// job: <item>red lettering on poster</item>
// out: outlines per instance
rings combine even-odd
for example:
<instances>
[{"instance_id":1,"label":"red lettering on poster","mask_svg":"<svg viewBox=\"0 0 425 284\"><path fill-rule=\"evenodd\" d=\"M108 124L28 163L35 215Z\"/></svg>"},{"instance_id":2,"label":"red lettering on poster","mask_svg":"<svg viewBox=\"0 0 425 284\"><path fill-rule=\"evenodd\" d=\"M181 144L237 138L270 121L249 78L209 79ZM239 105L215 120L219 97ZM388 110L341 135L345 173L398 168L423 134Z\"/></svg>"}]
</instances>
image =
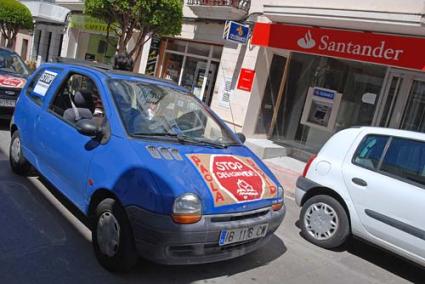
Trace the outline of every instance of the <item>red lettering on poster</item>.
<instances>
[{"instance_id":1,"label":"red lettering on poster","mask_svg":"<svg viewBox=\"0 0 425 284\"><path fill-rule=\"evenodd\" d=\"M217 182L238 201L248 201L260 199L262 197L263 189L263 179L255 170L238 159L231 156L214 156L212 163L212 167L211 171L216 178Z\"/></svg>"},{"instance_id":2,"label":"red lettering on poster","mask_svg":"<svg viewBox=\"0 0 425 284\"><path fill-rule=\"evenodd\" d=\"M1 76L0 74L0 86L4 87L13 88L21 88L25 84L26 80L20 78L8 76Z\"/></svg>"},{"instance_id":3,"label":"red lettering on poster","mask_svg":"<svg viewBox=\"0 0 425 284\"><path fill-rule=\"evenodd\" d=\"M246 91L251 92L254 79L255 75L255 70L246 69L242 68L240 74L238 83L237 87L238 89Z\"/></svg>"},{"instance_id":4,"label":"red lettering on poster","mask_svg":"<svg viewBox=\"0 0 425 284\"><path fill-rule=\"evenodd\" d=\"M373 33L373 32L352 31L323 28L290 25L284 24L276 24L256 23L253 34L252 40L252 44L268 47L279 48L313 54L344 58L362 61L415 69L425 71L425 38Z\"/></svg>"}]
</instances>

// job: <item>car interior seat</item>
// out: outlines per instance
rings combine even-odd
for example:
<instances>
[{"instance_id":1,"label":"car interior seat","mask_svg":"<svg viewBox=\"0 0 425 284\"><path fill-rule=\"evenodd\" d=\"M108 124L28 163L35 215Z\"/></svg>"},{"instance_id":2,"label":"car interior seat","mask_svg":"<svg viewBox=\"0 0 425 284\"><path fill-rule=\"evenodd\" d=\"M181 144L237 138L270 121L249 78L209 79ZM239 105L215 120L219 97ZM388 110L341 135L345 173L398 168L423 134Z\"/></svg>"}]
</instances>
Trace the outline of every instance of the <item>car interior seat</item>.
<instances>
[{"instance_id":1,"label":"car interior seat","mask_svg":"<svg viewBox=\"0 0 425 284\"><path fill-rule=\"evenodd\" d=\"M65 120L70 121L68 122L74 123L82 119L93 119L93 113L95 108L93 100L90 93L86 91L79 91L74 95L73 102L73 106L65 111L63 116Z\"/></svg>"}]
</instances>

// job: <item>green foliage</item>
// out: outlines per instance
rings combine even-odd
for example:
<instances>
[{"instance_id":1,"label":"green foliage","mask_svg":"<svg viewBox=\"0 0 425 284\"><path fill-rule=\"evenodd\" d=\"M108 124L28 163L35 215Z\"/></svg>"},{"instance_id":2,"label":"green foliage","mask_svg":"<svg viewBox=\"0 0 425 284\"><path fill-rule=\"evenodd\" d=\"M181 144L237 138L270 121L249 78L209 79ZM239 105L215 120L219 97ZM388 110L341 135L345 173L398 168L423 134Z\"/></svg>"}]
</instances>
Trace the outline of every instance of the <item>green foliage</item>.
<instances>
[{"instance_id":1,"label":"green foliage","mask_svg":"<svg viewBox=\"0 0 425 284\"><path fill-rule=\"evenodd\" d=\"M31 12L29 10L26 6L16 0L0 0L0 30L2 34L8 41L8 47L13 46L17 33L22 29L33 30L33 24Z\"/></svg>"},{"instance_id":2,"label":"green foliage","mask_svg":"<svg viewBox=\"0 0 425 284\"><path fill-rule=\"evenodd\" d=\"M0 0L0 25L8 27L14 29L26 29L31 30L33 27L32 17L31 13L27 7L21 3L16 0Z\"/></svg>"},{"instance_id":3,"label":"green foliage","mask_svg":"<svg viewBox=\"0 0 425 284\"><path fill-rule=\"evenodd\" d=\"M166 35L170 36L179 34L181 31L183 12L182 14L183 4L183 0L85 0L85 13L92 16L103 20L107 22L110 28L109 30L115 32L119 38L119 51L123 51L132 36L134 31L140 31L142 36L151 34ZM143 44L138 37L136 47L139 47ZM133 54L134 50L129 53Z\"/></svg>"}]
</instances>

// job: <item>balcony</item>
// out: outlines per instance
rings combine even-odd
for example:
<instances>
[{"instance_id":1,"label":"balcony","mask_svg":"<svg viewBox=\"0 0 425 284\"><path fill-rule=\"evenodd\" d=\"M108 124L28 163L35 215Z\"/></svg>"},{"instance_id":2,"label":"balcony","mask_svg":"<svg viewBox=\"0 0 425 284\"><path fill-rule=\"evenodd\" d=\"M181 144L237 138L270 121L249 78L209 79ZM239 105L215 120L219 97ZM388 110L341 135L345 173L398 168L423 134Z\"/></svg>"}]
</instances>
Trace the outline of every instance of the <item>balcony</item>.
<instances>
[{"instance_id":1,"label":"balcony","mask_svg":"<svg viewBox=\"0 0 425 284\"><path fill-rule=\"evenodd\" d=\"M187 5L198 18L210 19L225 20L240 20L247 15L248 15L251 4L251 0L187 0Z\"/></svg>"}]
</instances>

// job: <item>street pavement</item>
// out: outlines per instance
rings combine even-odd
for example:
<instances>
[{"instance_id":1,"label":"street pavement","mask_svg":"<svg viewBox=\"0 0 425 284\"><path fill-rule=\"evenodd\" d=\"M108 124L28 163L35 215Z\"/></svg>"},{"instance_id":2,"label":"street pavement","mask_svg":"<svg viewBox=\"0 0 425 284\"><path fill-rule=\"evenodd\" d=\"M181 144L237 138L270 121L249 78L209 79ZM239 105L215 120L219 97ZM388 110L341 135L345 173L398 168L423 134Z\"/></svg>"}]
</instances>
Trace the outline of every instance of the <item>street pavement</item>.
<instances>
[{"instance_id":1,"label":"street pavement","mask_svg":"<svg viewBox=\"0 0 425 284\"><path fill-rule=\"evenodd\" d=\"M329 251L313 246L300 237L297 225L299 210L292 199L286 199L287 216L273 238L266 246L251 254L232 260L213 264L186 266L162 266L143 260L128 274L112 274L99 267L92 251L90 232L84 224L84 217L55 190L44 185L38 177L19 177L12 174L8 162L8 147L10 140L10 135L7 130L7 123L1 123L0 128L0 283L184 283L356 283L425 283L425 270L395 256L357 240L352 240L343 248L337 251Z\"/></svg>"}]
</instances>

